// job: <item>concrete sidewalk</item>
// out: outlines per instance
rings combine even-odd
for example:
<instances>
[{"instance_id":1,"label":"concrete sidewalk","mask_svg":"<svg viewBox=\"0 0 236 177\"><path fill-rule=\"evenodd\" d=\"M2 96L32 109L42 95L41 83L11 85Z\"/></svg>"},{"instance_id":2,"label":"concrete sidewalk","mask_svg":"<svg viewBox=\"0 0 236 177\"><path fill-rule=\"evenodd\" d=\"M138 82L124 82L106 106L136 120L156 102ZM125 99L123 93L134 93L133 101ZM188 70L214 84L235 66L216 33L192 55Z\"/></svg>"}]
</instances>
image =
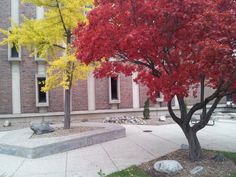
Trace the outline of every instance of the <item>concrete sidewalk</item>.
<instances>
[{"instance_id":1,"label":"concrete sidewalk","mask_svg":"<svg viewBox=\"0 0 236 177\"><path fill-rule=\"evenodd\" d=\"M164 155L175 150L179 149L180 145L184 143L187 143L181 129L175 124L169 124L171 125L155 126L125 125L127 132L127 137L104 143L70 151L68 152L54 155L36 159L28 159L5 155L0 155L0 175L5 173L6 177L10 176L11 177L97 177L100 169L106 174L108 174L125 168L135 164L140 164ZM207 127L198 133L199 138L203 148L219 150L232 151L236 152L236 122L216 122L216 125L212 127ZM152 130L152 133L146 133L142 130ZM0 136L4 135L3 131Z\"/></svg>"}]
</instances>

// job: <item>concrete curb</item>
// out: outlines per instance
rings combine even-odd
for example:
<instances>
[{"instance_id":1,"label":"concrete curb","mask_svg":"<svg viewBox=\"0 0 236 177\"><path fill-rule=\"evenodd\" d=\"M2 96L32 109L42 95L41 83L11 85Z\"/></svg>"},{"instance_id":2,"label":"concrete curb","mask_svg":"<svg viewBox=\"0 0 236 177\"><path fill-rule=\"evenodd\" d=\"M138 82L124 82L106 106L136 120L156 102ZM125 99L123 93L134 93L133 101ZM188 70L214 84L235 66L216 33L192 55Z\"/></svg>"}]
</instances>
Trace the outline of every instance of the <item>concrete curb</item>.
<instances>
[{"instance_id":1,"label":"concrete curb","mask_svg":"<svg viewBox=\"0 0 236 177\"><path fill-rule=\"evenodd\" d=\"M50 155L67 151L83 147L101 143L120 138L125 137L126 133L125 128L119 125L112 124L94 123L80 123L80 126L99 127L104 127L101 129L95 130L67 136L59 137L42 138L30 139L29 132L32 136L31 130L25 129L15 131L14 133L10 132L4 136L0 138L0 153L5 154L24 157L32 159ZM15 141L12 140L15 138Z\"/></svg>"}]
</instances>

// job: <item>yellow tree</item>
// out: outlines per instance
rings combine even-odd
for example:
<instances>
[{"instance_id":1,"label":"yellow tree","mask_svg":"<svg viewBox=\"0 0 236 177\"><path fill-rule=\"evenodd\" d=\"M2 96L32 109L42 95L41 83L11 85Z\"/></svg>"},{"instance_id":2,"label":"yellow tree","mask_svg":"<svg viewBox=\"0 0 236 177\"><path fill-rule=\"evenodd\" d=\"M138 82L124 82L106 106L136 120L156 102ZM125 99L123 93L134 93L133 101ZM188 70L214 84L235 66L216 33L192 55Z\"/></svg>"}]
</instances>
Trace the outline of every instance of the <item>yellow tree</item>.
<instances>
[{"instance_id":1,"label":"yellow tree","mask_svg":"<svg viewBox=\"0 0 236 177\"><path fill-rule=\"evenodd\" d=\"M2 45L9 43L10 45L14 45L18 48L21 46L25 47L30 51L30 55L37 55L41 58L44 58L48 63L48 70L47 72L48 76L43 91L47 91L54 88L63 86L65 90L64 109L64 128L66 129L70 128L71 121L70 116L70 108L71 90L73 82L87 78L87 74L93 69L92 65L88 66L82 63L79 63L75 56L75 53L72 47L72 43L73 35L72 30L76 27L78 22L86 23L86 18L85 14L93 4L93 0L23 0L23 3L31 3L37 6L45 8L44 17L40 19L30 19L23 16L23 21L19 26L13 22L13 26L8 30L0 29L0 31L7 36L0 43Z\"/></svg>"}]
</instances>

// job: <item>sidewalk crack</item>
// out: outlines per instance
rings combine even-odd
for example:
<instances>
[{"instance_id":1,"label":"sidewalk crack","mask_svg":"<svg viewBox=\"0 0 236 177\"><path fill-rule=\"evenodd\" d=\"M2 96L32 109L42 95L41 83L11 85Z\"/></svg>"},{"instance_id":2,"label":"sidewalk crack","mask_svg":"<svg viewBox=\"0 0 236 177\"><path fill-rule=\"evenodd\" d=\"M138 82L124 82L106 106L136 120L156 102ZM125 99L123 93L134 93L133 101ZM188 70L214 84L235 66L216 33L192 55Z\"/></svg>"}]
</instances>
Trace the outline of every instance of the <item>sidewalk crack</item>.
<instances>
[{"instance_id":1,"label":"sidewalk crack","mask_svg":"<svg viewBox=\"0 0 236 177\"><path fill-rule=\"evenodd\" d=\"M115 167L118 172L119 168L118 167L110 156L109 154L102 144L100 144L100 145L105 152L108 157L111 161L112 163Z\"/></svg>"}]
</instances>

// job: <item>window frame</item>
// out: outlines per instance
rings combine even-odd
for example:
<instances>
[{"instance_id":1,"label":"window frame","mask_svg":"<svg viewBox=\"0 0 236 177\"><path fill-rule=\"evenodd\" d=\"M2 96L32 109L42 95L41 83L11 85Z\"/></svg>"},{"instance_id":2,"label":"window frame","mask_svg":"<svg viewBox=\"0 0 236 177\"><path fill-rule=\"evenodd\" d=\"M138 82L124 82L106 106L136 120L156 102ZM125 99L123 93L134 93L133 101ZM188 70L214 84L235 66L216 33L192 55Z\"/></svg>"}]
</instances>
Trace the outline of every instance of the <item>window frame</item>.
<instances>
[{"instance_id":1,"label":"window frame","mask_svg":"<svg viewBox=\"0 0 236 177\"><path fill-rule=\"evenodd\" d=\"M48 107L49 105L49 94L50 93L46 92L46 102L42 103L39 102L39 97L38 82L38 78L45 78L45 80L47 79L46 75L42 74L36 74L35 77L35 83L36 97L36 107Z\"/></svg>"},{"instance_id":2,"label":"window frame","mask_svg":"<svg viewBox=\"0 0 236 177\"><path fill-rule=\"evenodd\" d=\"M34 57L35 61L41 62L39 61L45 61L45 59L41 57L38 57L37 54L37 50L35 48L35 53Z\"/></svg>"},{"instance_id":3,"label":"window frame","mask_svg":"<svg viewBox=\"0 0 236 177\"><path fill-rule=\"evenodd\" d=\"M164 102L164 97L162 93L163 92L160 92L160 96L156 98L156 101L159 102Z\"/></svg>"},{"instance_id":4,"label":"window frame","mask_svg":"<svg viewBox=\"0 0 236 177\"><path fill-rule=\"evenodd\" d=\"M8 44L8 61L21 61L21 46L19 46L18 57L12 57L12 48L9 42Z\"/></svg>"},{"instance_id":5,"label":"window frame","mask_svg":"<svg viewBox=\"0 0 236 177\"><path fill-rule=\"evenodd\" d=\"M108 79L109 89L109 104L119 104L121 102L120 95L120 78L121 77L117 76L117 90L118 94L117 92L118 99L112 99L112 93L111 88L112 90L111 82L111 78L113 77L109 77Z\"/></svg>"}]
</instances>

